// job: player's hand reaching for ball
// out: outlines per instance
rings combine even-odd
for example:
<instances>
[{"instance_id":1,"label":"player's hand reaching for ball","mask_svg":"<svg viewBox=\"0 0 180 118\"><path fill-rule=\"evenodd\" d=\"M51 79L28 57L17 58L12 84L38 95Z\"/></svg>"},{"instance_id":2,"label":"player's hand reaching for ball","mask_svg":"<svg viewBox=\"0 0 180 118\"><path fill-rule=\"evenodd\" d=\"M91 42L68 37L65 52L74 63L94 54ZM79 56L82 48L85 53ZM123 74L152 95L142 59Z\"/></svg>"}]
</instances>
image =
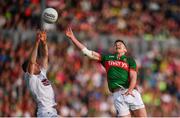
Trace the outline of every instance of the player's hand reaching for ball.
<instances>
[{"instance_id":1,"label":"player's hand reaching for ball","mask_svg":"<svg viewBox=\"0 0 180 118\"><path fill-rule=\"evenodd\" d=\"M45 44L47 39L47 35L46 31L41 31L41 40L43 44Z\"/></svg>"},{"instance_id":2,"label":"player's hand reaching for ball","mask_svg":"<svg viewBox=\"0 0 180 118\"><path fill-rule=\"evenodd\" d=\"M37 31L36 36L36 43L39 43L41 39L41 32L39 31Z\"/></svg>"},{"instance_id":3,"label":"player's hand reaching for ball","mask_svg":"<svg viewBox=\"0 0 180 118\"><path fill-rule=\"evenodd\" d=\"M71 40L74 36L74 32L73 34L71 27L68 27L66 30L66 36L68 36Z\"/></svg>"}]
</instances>

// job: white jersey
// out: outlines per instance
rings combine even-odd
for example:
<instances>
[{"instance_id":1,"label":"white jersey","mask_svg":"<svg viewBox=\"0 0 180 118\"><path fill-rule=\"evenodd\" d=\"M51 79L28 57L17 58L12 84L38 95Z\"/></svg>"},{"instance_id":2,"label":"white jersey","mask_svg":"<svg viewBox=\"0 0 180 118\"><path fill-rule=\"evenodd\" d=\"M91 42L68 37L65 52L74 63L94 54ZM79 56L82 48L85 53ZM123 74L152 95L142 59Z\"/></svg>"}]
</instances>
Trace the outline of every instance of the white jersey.
<instances>
[{"instance_id":1,"label":"white jersey","mask_svg":"<svg viewBox=\"0 0 180 118\"><path fill-rule=\"evenodd\" d=\"M31 93L36 101L38 106L38 111L47 110L53 109L51 108L56 105L54 92L49 80L47 79L46 74L47 70L46 70L42 68L40 74L37 75L33 75L27 72L25 73L24 78L28 87L29 88Z\"/></svg>"}]
</instances>

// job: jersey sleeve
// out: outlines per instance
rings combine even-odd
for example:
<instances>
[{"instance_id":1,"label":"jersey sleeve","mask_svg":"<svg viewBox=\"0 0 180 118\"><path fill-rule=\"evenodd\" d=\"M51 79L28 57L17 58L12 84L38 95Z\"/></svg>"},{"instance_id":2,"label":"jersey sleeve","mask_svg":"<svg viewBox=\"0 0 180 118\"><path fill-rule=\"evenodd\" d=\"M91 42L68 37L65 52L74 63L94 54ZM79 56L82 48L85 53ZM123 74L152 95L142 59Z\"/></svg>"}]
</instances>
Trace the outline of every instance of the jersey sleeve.
<instances>
[{"instance_id":1,"label":"jersey sleeve","mask_svg":"<svg viewBox=\"0 0 180 118\"><path fill-rule=\"evenodd\" d=\"M32 74L31 74L28 72L27 71L24 75L24 77L25 79L30 78L36 76Z\"/></svg>"},{"instance_id":2,"label":"jersey sleeve","mask_svg":"<svg viewBox=\"0 0 180 118\"><path fill-rule=\"evenodd\" d=\"M135 60L132 58L128 58L129 68L135 70L136 71L137 70L137 66Z\"/></svg>"},{"instance_id":3,"label":"jersey sleeve","mask_svg":"<svg viewBox=\"0 0 180 118\"><path fill-rule=\"evenodd\" d=\"M104 65L106 56L102 54L101 55L101 59L100 63L103 65Z\"/></svg>"},{"instance_id":4,"label":"jersey sleeve","mask_svg":"<svg viewBox=\"0 0 180 118\"><path fill-rule=\"evenodd\" d=\"M29 80L35 76L35 75L28 73L30 72L25 72L27 73L24 73L23 79L24 79L27 86L29 86Z\"/></svg>"},{"instance_id":5,"label":"jersey sleeve","mask_svg":"<svg viewBox=\"0 0 180 118\"><path fill-rule=\"evenodd\" d=\"M42 68L41 67L41 71L44 76L46 76L47 70L48 69Z\"/></svg>"}]
</instances>

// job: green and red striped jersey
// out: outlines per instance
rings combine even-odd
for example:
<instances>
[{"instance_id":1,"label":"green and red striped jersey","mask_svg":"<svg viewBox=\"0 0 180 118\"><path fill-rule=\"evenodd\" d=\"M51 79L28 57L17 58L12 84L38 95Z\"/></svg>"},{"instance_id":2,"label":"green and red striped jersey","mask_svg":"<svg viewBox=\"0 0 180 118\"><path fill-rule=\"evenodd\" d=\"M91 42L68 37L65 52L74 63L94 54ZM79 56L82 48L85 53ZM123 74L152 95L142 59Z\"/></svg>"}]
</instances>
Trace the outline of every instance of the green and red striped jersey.
<instances>
[{"instance_id":1,"label":"green and red striped jersey","mask_svg":"<svg viewBox=\"0 0 180 118\"><path fill-rule=\"evenodd\" d=\"M136 63L134 59L130 57L125 56L127 55L123 55L119 58L118 59L118 54L112 54L108 55L101 55L101 64L105 67L107 74L107 76L108 86L111 92L113 90L120 87L121 86L125 88L128 88L130 83L129 82L129 75L130 69L132 69L136 71Z\"/></svg>"}]
</instances>

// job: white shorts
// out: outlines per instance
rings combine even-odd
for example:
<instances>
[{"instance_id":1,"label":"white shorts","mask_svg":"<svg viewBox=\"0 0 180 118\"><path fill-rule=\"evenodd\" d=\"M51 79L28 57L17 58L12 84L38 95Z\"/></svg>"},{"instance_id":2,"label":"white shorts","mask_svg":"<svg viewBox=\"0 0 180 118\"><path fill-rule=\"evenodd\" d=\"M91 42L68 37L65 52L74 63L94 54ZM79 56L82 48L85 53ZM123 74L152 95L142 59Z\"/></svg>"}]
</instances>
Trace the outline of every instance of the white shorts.
<instances>
[{"instance_id":1,"label":"white shorts","mask_svg":"<svg viewBox=\"0 0 180 118\"><path fill-rule=\"evenodd\" d=\"M120 116L125 116L129 114L130 114L130 110L136 110L142 108L144 108L145 107L140 94L135 88L133 91L132 90L134 97L131 95L122 95L128 90L126 89L124 90L120 90L116 92L113 93L113 99L115 108L117 112L117 115Z\"/></svg>"},{"instance_id":2,"label":"white shorts","mask_svg":"<svg viewBox=\"0 0 180 118\"><path fill-rule=\"evenodd\" d=\"M57 110L53 108L46 110L39 110L37 113L37 117L58 117Z\"/></svg>"}]
</instances>

